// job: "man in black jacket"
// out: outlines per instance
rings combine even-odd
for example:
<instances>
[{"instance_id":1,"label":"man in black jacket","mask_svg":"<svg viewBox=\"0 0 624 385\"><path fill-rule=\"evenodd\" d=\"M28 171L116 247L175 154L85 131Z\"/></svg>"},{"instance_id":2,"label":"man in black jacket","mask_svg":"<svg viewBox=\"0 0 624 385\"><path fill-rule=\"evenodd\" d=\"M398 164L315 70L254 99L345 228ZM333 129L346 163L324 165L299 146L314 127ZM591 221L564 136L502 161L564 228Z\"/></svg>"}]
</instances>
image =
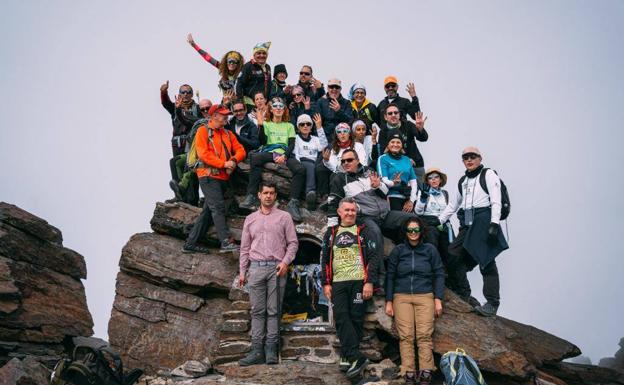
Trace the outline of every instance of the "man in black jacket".
<instances>
[{"instance_id":1,"label":"man in black jacket","mask_svg":"<svg viewBox=\"0 0 624 385\"><path fill-rule=\"evenodd\" d=\"M236 81L236 94L238 98L242 98L245 104L253 108L254 104L253 100L254 96L257 92L262 92L267 99L269 99L271 80L271 67L267 62L268 52L271 42L258 43L253 49L253 58L244 65Z\"/></svg>"},{"instance_id":2,"label":"man in black jacket","mask_svg":"<svg viewBox=\"0 0 624 385\"><path fill-rule=\"evenodd\" d=\"M365 301L371 298L373 294L373 288L378 282L378 256L375 249L370 243L371 238L366 227L356 225L357 202L352 198L343 198L338 205L339 224L328 229L323 238L321 257L321 280L325 296L332 302L337 334L341 344L341 369L346 372L348 378L357 377L365 368L369 361L359 350L359 346L363 333L363 326L366 307Z\"/></svg>"},{"instance_id":3,"label":"man in black jacket","mask_svg":"<svg viewBox=\"0 0 624 385\"><path fill-rule=\"evenodd\" d=\"M350 123L353 118L352 108L350 102L341 95L341 81L338 79L330 79L328 82L328 92L326 96L318 100L317 105L317 110L321 115L323 126L328 142L331 143L334 136L334 130L336 125L340 123Z\"/></svg>"},{"instance_id":4,"label":"man in black jacket","mask_svg":"<svg viewBox=\"0 0 624 385\"><path fill-rule=\"evenodd\" d=\"M308 65L303 65L299 73L299 79L298 84L303 90L305 96L309 97L312 103L315 103L321 98L325 95L325 90L323 86L323 83L313 77L313 72L312 67Z\"/></svg>"},{"instance_id":5,"label":"man in black jacket","mask_svg":"<svg viewBox=\"0 0 624 385\"><path fill-rule=\"evenodd\" d=\"M384 88L387 96L383 100L379 102L377 107L379 112L380 123L382 123L385 110L391 103L396 105L401 113L401 118L405 119L408 114L412 119L416 120L416 113L420 111L419 99L416 95L415 87L413 83L409 83L406 89L411 98L411 101L398 95L398 81L396 77L392 76L387 76L384 80Z\"/></svg>"},{"instance_id":6,"label":"man in black jacket","mask_svg":"<svg viewBox=\"0 0 624 385\"><path fill-rule=\"evenodd\" d=\"M384 122L381 126L378 141L380 155L384 152L388 142L388 135L390 131L399 132L401 136L405 153L412 161L415 172L418 178L419 185L422 185L425 171L424 164L424 160L416 144L415 140L422 142L428 141L428 134L424 127L426 119L420 110L416 115L416 124L400 118L400 110L397 105L391 104L386 107L384 115Z\"/></svg>"},{"instance_id":7,"label":"man in black jacket","mask_svg":"<svg viewBox=\"0 0 624 385\"><path fill-rule=\"evenodd\" d=\"M235 101L232 106L233 118L229 121L225 127L227 129L234 133L239 142L243 145L247 154L260 147L259 135L258 128L254 122L248 117L245 104L241 101Z\"/></svg>"}]
</instances>

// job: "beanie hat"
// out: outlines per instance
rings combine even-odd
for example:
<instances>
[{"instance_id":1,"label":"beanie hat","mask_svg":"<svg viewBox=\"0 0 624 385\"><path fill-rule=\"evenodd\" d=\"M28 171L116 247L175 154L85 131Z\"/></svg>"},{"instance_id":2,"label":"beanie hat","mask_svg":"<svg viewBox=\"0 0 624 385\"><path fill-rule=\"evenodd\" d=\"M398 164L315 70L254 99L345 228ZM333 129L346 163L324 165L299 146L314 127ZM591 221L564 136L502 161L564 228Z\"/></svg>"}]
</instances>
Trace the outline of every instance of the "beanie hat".
<instances>
[{"instance_id":1,"label":"beanie hat","mask_svg":"<svg viewBox=\"0 0 624 385\"><path fill-rule=\"evenodd\" d=\"M351 125L352 132L355 132L356 127L360 125L364 125L366 128L366 124L361 120L355 120L357 121L353 122L352 127Z\"/></svg>"},{"instance_id":2,"label":"beanie hat","mask_svg":"<svg viewBox=\"0 0 624 385\"><path fill-rule=\"evenodd\" d=\"M288 76L287 69L286 71L286 66L283 64L279 64L274 67L274 78L277 74L281 73L285 73L287 77Z\"/></svg>"},{"instance_id":3,"label":"beanie hat","mask_svg":"<svg viewBox=\"0 0 624 385\"><path fill-rule=\"evenodd\" d=\"M353 95L355 91L359 89L363 90L366 95L366 88L363 84L357 83L356 83L352 85L349 91L349 99L352 100L353 100Z\"/></svg>"},{"instance_id":4,"label":"beanie hat","mask_svg":"<svg viewBox=\"0 0 624 385\"><path fill-rule=\"evenodd\" d=\"M297 119L297 125L301 124L302 123L313 123L311 117L307 114L301 114Z\"/></svg>"}]
</instances>

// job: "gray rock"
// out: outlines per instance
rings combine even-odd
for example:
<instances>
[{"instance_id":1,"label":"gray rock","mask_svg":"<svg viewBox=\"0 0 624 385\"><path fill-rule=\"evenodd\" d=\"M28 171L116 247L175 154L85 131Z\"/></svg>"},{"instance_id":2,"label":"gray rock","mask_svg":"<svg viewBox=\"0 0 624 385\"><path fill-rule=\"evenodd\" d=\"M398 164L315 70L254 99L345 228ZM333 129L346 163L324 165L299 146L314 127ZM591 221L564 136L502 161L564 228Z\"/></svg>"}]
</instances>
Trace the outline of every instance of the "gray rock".
<instances>
[{"instance_id":1,"label":"gray rock","mask_svg":"<svg viewBox=\"0 0 624 385\"><path fill-rule=\"evenodd\" d=\"M21 360L14 358L1 368L0 369L0 385L48 385L51 372L32 356L28 356Z\"/></svg>"}]
</instances>

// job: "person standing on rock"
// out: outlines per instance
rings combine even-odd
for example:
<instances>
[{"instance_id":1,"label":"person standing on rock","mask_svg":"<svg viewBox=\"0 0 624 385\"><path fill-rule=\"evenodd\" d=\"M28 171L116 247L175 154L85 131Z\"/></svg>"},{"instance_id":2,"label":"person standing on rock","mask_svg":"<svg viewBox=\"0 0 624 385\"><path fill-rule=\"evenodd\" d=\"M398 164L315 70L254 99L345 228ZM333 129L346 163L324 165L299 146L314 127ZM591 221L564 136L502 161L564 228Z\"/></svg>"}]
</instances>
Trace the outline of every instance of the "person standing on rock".
<instances>
[{"instance_id":1,"label":"person standing on rock","mask_svg":"<svg viewBox=\"0 0 624 385\"><path fill-rule=\"evenodd\" d=\"M347 378L354 378L362 373L369 361L359 350L359 345L363 335L363 327L366 305L365 301L371 298L373 294L373 287L377 284L378 276L378 256L375 249L368 240L373 238L368 228L364 225L356 226L357 204L355 199L349 197L341 199L337 212L340 219L340 224L328 228L323 238L321 256L321 279L325 296L332 302L337 333L341 346L341 354L340 369L346 372Z\"/></svg>"},{"instance_id":2,"label":"person standing on rock","mask_svg":"<svg viewBox=\"0 0 624 385\"><path fill-rule=\"evenodd\" d=\"M260 200L260 208L245 219L241 238L239 283L241 287L248 282L251 311L251 350L247 356L239 361L239 365L244 366L259 364L277 364L279 348L279 323L281 316L281 306L284 294L288 266L294 259L299 245L293 220L288 213L276 207L277 190L275 184L265 181L261 181L257 195Z\"/></svg>"},{"instance_id":3,"label":"person standing on rock","mask_svg":"<svg viewBox=\"0 0 624 385\"><path fill-rule=\"evenodd\" d=\"M446 223L456 211L461 225L457 237L450 245L448 251L449 255L448 266L449 280L453 281L453 290L463 299L473 305L478 313L484 316L496 316L500 301L500 288L499 275L495 259L500 253L508 248L507 242L500 228L500 223L502 204L501 181L494 170L483 168L481 152L475 147L467 147L462 152L462 160L466 168L465 175L460 181L456 198L452 199L438 218L440 223ZM466 274L477 265L479 265L483 280L483 294L487 301L484 305L480 305L477 300L471 297L471 288ZM485 187L481 184L481 173L485 173L484 177Z\"/></svg>"},{"instance_id":4,"label":"person standing on rock","mask_svg":"<svg viewBox=\"0 0 624 385\"><path fill-rule=\"evenodd\" d=\"M217 104L211 106L208 111L210 119L208 123L199 127L196 134L195 141L197 155L202 164L198 167L196 172L199 180L200 187L205 198L202 212L197 219L183 247L183 252L210 252L207 248L198 245L199 240L204 236L210 225L214 223L221 246L220 251L225 252L236 251L238 247L231 236L226 222L225 213L224 193L227 182L239 163L245 159L246 155L244 147L239 142L234 134L224 128L227 121L227 116L232 112L223 105Z\"/></svg>"},{"instance_id":5,"label":"person standing on rock","mask_svg":"<svg viewBox=\"0 0 624 385\"><path fill-rule=\"evenodd\" d=\"M388 258L388 266L386 274L386 314L394 318L400 341L400 350L402 371L405 375L406 385L412 385L416 383L417 377L421 385L429 385L431 381L431 373L435 368L432 350L433 346L432 337L434 329L434 317L439 317L442 313L442 301L444 293L444 267L436 247L424 241L425 222L419 218L413 218L405 221L400 232L405 241L395 247ZM419 373L416 377L415 368L414 338L418 347Z\"/></svg>"}]
</instances>

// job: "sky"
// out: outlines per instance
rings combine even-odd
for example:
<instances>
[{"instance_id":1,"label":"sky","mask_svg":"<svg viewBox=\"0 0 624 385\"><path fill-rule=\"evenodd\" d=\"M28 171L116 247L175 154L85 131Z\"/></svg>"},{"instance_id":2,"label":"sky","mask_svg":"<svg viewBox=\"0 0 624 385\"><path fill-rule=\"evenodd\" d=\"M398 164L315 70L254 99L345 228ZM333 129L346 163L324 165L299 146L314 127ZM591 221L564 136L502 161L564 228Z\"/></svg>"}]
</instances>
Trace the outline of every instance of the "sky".
<instances>
[{"instance_id":1,"label":"sky","mask_svg":"<svg viewBox=\"0 0 624 385\"><path fill-rule=\"evenodd\" d=\"M121 249L133 233L148 231L155 203L173 196L168 187L171 127L169 116L160 105L159 86L169 79L171 92L188 82L205 97L218 101L217 72L184 41L190 31L198 44L217 57L234 48L248 58L255 43L272 40L268 63L285 63L290 75L286 82L295 84L300 66L310 63L321 82L338 76L346 89L355 82L366 84L369 98L376 103L383 98L383 77L397 75L403 96L406 83L414 81L427 122L430 141L419 145L427 167L437 166L448 173L451 192L462 172L461 149L472 144L482 149L484 165L495 168L508 186L513 207L507 226L511 246L497 260L501 277L501 315L546 330L578 345L595 362L614 353L624 332L624 260L616 247L622 228L621 171L624 111L624 54L621 39L624 34L624 2L614 0L592 1L396 1L392 2L344 1L291 1L218 3L195 1L28 1L6 0L0 3L0 92L5 102L0 105L0 198L39 216L63 230L64 244L85 256L89 275L85 283L89 307L95 321L95 336L106 337ZM469 274L476 297L482 300L479 272Z\"/></svg>"}]
</instances>

